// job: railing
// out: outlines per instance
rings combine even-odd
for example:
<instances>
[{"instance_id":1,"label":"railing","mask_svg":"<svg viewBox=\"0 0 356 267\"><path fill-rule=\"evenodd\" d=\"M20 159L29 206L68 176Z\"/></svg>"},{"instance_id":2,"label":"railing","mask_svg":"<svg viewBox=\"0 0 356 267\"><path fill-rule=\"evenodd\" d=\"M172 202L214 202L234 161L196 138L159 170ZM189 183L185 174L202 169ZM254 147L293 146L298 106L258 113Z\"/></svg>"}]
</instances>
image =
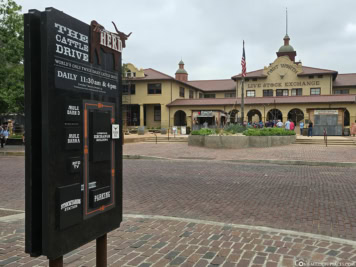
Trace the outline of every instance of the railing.
<instances>
[{"instance_id":1,"label":"railing","mask_svg":"<svg viewBox=\"0 0 356 267\"><path fill-rule=\"evenodd\" d=\"M327 148L327 132L325 127L324 129L324 142Z\"/></svg>"}]
</instances>

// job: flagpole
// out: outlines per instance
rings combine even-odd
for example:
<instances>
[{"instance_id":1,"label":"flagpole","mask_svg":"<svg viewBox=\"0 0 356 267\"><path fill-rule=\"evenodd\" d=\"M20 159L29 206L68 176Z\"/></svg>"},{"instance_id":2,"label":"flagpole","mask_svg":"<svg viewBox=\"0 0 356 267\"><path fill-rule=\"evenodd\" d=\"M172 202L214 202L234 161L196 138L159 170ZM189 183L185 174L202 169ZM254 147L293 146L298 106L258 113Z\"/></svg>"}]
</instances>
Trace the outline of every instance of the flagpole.
<instances>
[{"instance_id":1,"label":"flagpole","mask_svg":"<svg viewBox=\"0 0 356 267\"><path fill-rule=\"evenodd\" d=\"M246 73L246 59L244 45L244 40L243 42L243 53L241 62L242 66L242 73L241 90L241 125L245 124L244 123L244 85Z\"/></svg>"},{"instance_id":2,"label":"flagpole","mask_svg":"<svg viewBox=\"0 0 356 267\"><path fill-rule=\"evenodd\" d=\"M244 75L242 78L241 96L241 125L245 124L244 123Z\"/></svg>"}]
</instances>

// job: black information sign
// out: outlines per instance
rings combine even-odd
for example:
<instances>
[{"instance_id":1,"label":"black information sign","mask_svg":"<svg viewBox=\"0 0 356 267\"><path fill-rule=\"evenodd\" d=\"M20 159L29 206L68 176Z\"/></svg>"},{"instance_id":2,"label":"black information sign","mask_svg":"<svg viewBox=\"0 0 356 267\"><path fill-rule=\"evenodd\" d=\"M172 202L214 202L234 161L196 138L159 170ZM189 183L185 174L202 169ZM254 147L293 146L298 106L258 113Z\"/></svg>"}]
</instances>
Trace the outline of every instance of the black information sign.
<instances>
[{"instance_id":1,"label":"black information sign","mask_svg":"<svg viewBox=\"0 0 356 267\"><path fill-rule=\"evenodd\" d=\"M59 229L63 229L80 223L82 219L82 206L81 187L79 183L75 184L57 188L57 201L58 205L57 210L59 210L59 218L57 218L57 225Z\"/></svg>"},{"instance_id":2,"label":"black information sign","mask_svg":"<svg viewBox=\"0 0 356 267\"><path fill-rule=\"evenodd\" d=\"M122 220L122 141L121 81L121 54L128 36L116 29L115 33L109 32L101 25L94 21L89 25L53 8L47 8L43 13L32 9L25 16L25 82L26 104L26 234L25 251L33 256L45 255L50 259L55 259L119 227ZM115 129L113 138L111 129Z\"/></svg>"}]
</instances>

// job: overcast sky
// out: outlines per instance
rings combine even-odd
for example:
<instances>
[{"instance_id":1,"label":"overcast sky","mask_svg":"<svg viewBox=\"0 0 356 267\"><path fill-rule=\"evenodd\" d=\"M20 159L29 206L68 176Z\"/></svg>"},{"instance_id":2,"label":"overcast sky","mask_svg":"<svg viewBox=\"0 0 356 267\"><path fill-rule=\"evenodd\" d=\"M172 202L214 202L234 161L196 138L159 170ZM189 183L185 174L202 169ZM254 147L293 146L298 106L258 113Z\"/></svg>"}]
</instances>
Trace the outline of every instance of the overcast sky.
<instances>
[{"instance_id":1,"label":"overcast sky","mask_svg":"<svg viewBox=\"0 0 356 267\"><path fill-rule=\"evenodd\" d=\"M291 38L290 43L297 52L296 61L301 60L304 66L335 70L341 73L356 73L356 0L262 0L164 0L104 0L100 1L88 0L14 0L23 7L23 12L33 9L43 10L47 7L54 7L88 24L94 19L110 31L115 31L111 21L115 22L119 30L126 33L133 32L126 44L123 54L123 63L130 62L140 68L153 68L174 77L181 57L185 63L185 68L189 74L189 80L216 79L228 79L241 72L242 41L245 40L247 72L263 68L275 60L277 51L283 44L283 38L286 32L285 20L285 10L288 6L288 34Z\"/></svg>"}]
</instances>

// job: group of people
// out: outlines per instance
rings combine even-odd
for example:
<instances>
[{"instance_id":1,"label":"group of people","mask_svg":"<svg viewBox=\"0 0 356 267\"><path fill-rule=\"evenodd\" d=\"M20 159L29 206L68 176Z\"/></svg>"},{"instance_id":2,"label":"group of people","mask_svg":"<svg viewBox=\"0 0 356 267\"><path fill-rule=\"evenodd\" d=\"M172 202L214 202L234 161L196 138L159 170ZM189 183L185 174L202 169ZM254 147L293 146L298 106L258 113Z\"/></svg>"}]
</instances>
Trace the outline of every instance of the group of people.
<instances>
[{"instance_id":1,"label":"group of people","mask_svg":"<svg viewBox=\"0 0 356 267\"><path fill-rule=\"evenodd\" d=\"M274 120L266 121L265 125L262 121L258 122L248 122L246 125L246 122L244 123L246 127L261 128L265 128L263 127L271 128L275 127L279 128L283 128L283 127L287 130L295 130L296 125L293 121L288 119L284 124L281 120ZM312 137L313 123L310 121L308 125L308 137ZM305 126L304 121L302 121L299 123L300 131L300 135L303 135L303 130Z\"/></svg>"},{"instance_id":2,"label":"group of people","mask_svg":"<svg viewBox=\"0 0 356 267\"><path fill-rule=\"evenodd\" d=\"M248 127L259 128L265 128L263 127L271 128L276 127L281 128L285 127L285 129L290 130L294 130L295 128L295 124L293 121L287 120L287 121L284 125L283 122L280 120L269 120L271 121L266 121L265 124L261 121L259 122L248 122L246 126Z\"/></svg>"},{"instance_id":3,"label":"group of people","mask_svg":"<svg viewBox=\"0 0 356 267\"><path fill-rule=\"evenodd\" d=\"M0 140L1 148L3 148L4 147L9 136L9 132L8 125L4 124L1 126L0 127Z\"/></svg>"}]
</instances>

